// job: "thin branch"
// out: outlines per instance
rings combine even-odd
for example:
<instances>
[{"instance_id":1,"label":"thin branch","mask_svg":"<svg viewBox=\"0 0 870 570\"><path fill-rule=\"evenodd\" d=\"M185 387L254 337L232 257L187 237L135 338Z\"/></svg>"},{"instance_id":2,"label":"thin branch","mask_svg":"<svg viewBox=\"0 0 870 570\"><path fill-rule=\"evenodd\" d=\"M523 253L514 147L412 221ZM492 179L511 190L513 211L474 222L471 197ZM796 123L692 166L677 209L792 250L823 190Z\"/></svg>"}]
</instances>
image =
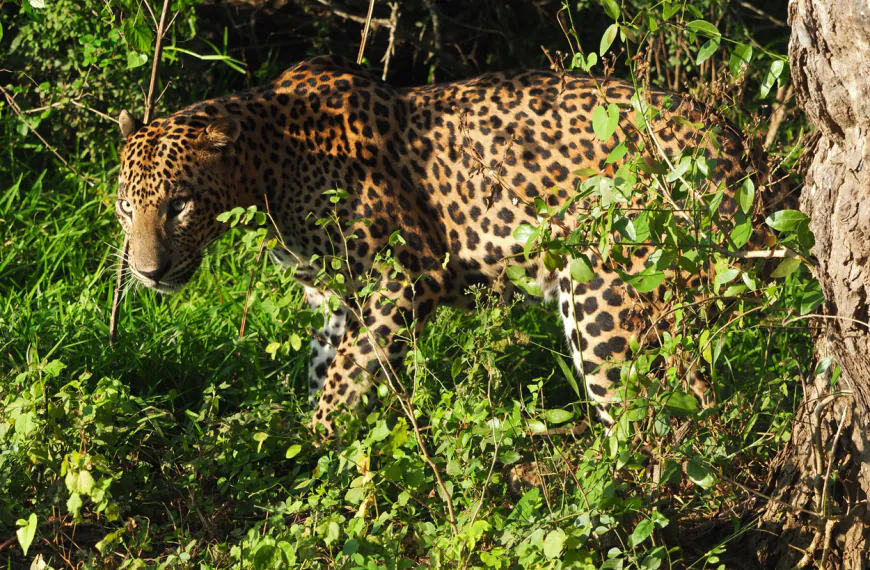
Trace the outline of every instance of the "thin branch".
<instances>
[{"instance_id":1,"label":"thin branch","mask_svg":"<svg viewBox=\"0 0 870 570\"><path fill-rule=\"evenodd\" d=\"M364 26L360 45L356 62L359 66L362 62L366 43L369 32L371 26L373 11L375 0L370 0L367 14Z\"/></svg>"},{"instance_id":2,"label":"thin branch","mask_svg":"<svg viewBox=\"0 0 870 570\"><path fill-rule=\"evenodd\" d=\"M109 347L114 346L117 338L118 319L122 294L123 279L129 246L129 235L125 233L121 254L118 261L118 268L116 278L116 285L111 310L109 328Z\"/></svg>"},{"instance_id":3,"label":"thin branch","mask_svg":"<svg viewBox=\"0 0 870 570\"><path fill-rule=\"evenodd\" d=\"M159 71L160 61L162 50L162 40L165 34L166 19L169 8L169 0L164 0L164 2L157 31L155 50L152 65L152 69L148 92L145 103L145 113L143 121L146 125L150 122L155 102L153 96Z\"/></svg>"}]
</instances>

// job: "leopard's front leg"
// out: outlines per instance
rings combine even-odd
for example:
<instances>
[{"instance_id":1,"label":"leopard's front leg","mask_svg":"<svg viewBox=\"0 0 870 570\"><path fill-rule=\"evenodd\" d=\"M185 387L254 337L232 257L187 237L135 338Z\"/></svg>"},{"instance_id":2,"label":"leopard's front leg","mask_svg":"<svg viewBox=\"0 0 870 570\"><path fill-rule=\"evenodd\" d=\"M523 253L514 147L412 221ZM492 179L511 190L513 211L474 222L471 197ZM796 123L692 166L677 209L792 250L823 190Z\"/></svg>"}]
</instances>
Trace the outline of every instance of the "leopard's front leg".
<instances>
[{"instance_id":1,"label":"leopard's front leg","mask_svg":"<svg viewBox=\"0 0 870 570\"><path fill-rule=\"evenodd\" d=\"M407 285L400 288L393 285L394 292L387 291L369 300L362 307L349 307L349 320L346 333L336 348L336 353L326 372L326 380L314 414L314 424L324 426L327 436L334 435L333 413L337 408L344 407L353 411L371 387L375 378L386 373L392 376L400 367L409 347L409 337L415 338L434 311L436 300L432 295L424 296L420 286L414 287Z\"/></svg>"}]
</instances>

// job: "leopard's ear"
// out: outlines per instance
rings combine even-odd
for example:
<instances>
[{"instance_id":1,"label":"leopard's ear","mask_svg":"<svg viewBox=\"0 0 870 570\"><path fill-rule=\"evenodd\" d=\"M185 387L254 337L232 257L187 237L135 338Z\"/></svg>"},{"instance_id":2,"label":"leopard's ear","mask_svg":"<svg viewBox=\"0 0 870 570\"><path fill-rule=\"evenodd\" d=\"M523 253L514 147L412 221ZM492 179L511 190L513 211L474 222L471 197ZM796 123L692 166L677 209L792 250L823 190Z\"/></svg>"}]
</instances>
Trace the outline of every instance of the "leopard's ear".
<instances>
[{"instance_id":1,"label":"leopard's ear","mask_svg":"<svg viewBox=\"0 0 870 570\"><path fill-rule=\"evenodd\" d=\"M241 126L238 120L232 117L222 117L209 124L197 140L197 146L204 151L221 151L236 141L241 133Z\"/></svg>"},{"instance_id":2,"label":"leopard's ear","mask_svg":"<svg viewBox=\"0 0 870 570\"><path fill-rule=\"evenodd\" d=\"M135 132L145 125L126 110L121 110L118 121L123 138L126 139Z\"/></svg>"}]
</instances>

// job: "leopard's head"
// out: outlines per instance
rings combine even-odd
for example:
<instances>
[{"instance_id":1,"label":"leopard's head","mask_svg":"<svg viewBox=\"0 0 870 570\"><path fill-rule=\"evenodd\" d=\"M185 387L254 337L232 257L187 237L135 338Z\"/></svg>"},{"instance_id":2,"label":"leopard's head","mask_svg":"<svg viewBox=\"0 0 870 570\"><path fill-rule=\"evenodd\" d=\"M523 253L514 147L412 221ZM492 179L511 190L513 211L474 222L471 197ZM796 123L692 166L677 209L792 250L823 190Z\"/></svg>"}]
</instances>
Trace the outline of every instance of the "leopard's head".
<instances>
[{"instance_id":1,"label":"leopard's head","mask_svg":"<svg viewBox=\"0 0 870 570\"><path fill-rule=\"evenodd\" d=\"M123 110L118 121L125 141L120 154L121 162L115 213L128 237L128 262L133 275L147 287L166 293L177 291L189 281L202 261L204 249L225 231L226 225L216 220L219 214L236 206L238 183L234 168L235 158L234 147L241 130L239 122L233 118L209 117L205 115L182 115L154 121L146 126Z\"/></svg>"}]
</instances>

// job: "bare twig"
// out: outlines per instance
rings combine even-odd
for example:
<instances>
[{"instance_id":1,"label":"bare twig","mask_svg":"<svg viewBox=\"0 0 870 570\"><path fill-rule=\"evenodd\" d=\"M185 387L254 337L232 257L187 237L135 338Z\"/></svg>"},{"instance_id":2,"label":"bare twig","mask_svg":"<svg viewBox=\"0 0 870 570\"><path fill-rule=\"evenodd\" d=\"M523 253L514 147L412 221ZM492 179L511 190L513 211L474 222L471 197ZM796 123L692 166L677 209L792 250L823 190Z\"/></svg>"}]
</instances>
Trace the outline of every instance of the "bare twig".
<instances>
[{"instance_id":1,"label":"bare twig","mask_svg":"<svg viewBox=\"0 0 870 570\"><path fill-rule=\"evenodd\" d=\"M267 239L263 238L259 247L254 266L251 271L249 282L247 289L239 333L239 338L243 338L246 323L246 319L249 306L249 302L253 284L256 274L256 273L260 266L260 261Z\"/></svg>"},{"instance_id":2,"label":"bare twig","mask_svg":"<svg viewBox=\"0 0 870 570\"><path fill-rule=\"evenodd\" d=\"M165 34L166 19L169 8L169 0L164 0L163 6L157 31L155 50L152 65L152 69L148 92L145 103L145 112L143 120L145 124L149 124L155 103L153 96L159 71L160 61L162 50L162 40Z\"/></svg>"},{"instance_id":3,"label":"bare twig","mask_svg":"<svg viewBox=\"0 0 870 570\"><path fill-rule=\"evenodd\" d=\"M391 57L395 50L395 45L396 31L398 26L399 10L399 2L392 2L390 5L391 10L389 30L390 30L387 49L382 59L383 65L382 80L386 81L387 77L388 69Z\"/></svg>"},{"instance_id":4,"label":"bare twig","mask_svg":"<svg viewBox=\"0 0 870 570\"><path fill-rule=\"evenodd\" d=\"M120 257L118 261L118 269L116 279L116 284L110 317L109 330L109 345L112 346L115 344L117 336L118 319L122 294L123 277L129 245L129 236L125 233Z\"/></svg>"},{"instance_id":5,"label":"bare twig","mask_svg":"<svg viewBox=\"0 0 870 570\"><path fill-rule=\"evenodd\" d=\"M356 63L361 65L363 57L366 43L369 32L371 26L373 11L375 0L370 0L367 14L364 26L359 50Z\"/></svg>"}]
</instances>

